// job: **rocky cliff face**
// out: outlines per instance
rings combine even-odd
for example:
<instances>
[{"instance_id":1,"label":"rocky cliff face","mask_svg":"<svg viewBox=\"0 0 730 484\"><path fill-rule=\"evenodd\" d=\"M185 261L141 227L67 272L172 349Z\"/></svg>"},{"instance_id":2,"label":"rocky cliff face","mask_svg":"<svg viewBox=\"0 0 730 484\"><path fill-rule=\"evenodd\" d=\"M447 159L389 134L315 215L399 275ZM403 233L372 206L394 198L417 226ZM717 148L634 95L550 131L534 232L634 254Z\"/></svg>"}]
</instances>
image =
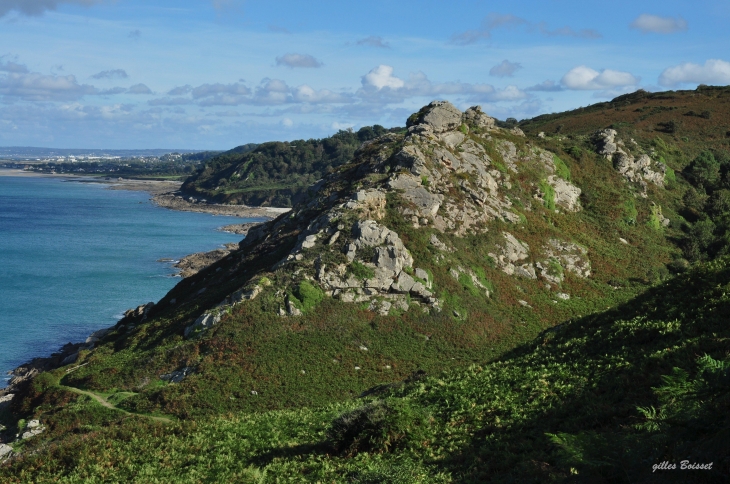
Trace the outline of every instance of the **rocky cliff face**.
<instances>
[{"instance_id":1,"label":"rocky cliff face","mask_svg":"<svg viewBox=\"0 0 730 484\"><path fill-rule=\"evenodd\" d=\"M442 311L434 280L412 254L407 243L389 224L388 210L407 221L413 229L430 233L433 263L446 263L451 249L439 239L439 234L462 237L485 234L501 226L488 254L500 269L515 278L544 279L547 288L559 285L567 271L583 279L592 273L587 249L571 241L552 238L533 248L514 237L509 228L524 223L524 213L544 204L562 217L581 210L579 198L582 190L570 182L553 154L516 138L519 134L495 128L495 121L475 106L463 113L448 102L435 101L409 118L407 132L387 135L364 144L356 153L352 164L321 181L314 188L316 194L311 200L294 208L292 213L252 230L242 244L244 251L266 244L276 244L285 234L298 233L296 245L263 276L268 282L280 270L291 276L286 287L279 286L280 315L299 316L306 304L294 295L296 285L304 281L326 296L353 303L367 303L370 309L385 315L394 310ZM217 314L242 301L255 298L265 289L258 274L243 288L224 299L216 308L201 315L185 332L190 335L210 327L220 319ZM489 295L490 291L471 269L456 267L451 271L457 279L464 273Z\"/></svg>"}]
</instances>

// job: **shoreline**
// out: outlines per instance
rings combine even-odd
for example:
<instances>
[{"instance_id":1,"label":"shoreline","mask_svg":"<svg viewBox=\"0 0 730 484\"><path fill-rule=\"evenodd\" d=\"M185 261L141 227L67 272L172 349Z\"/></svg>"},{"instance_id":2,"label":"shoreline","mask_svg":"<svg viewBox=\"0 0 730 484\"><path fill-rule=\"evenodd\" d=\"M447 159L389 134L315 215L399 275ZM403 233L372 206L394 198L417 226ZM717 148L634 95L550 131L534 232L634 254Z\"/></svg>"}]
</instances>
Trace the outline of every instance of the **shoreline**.
<instances>
[{"instance_id":1,"label":"shoreline","mask_svg":"<svg viewBox=\"0 0 730 484\"><path fill-rule=\"evenodd\" d=\"M105 177L96 177L88 175L38 173L12 168L0 168L0 176L57 178L82 183L94 183L109 185L106 189L113 190L141 191L150 194L152 203L160 207L172 210L205 213L216 215L244 218L265 218L270 220L291 210L290 208L266 207L254 207L243 205L226 205L201 202L191 202L183 198L179 191L183 182L173 181L145 180Z\"/></svg>"},{"instance_id":2,"label":"shoreline","mask_svg":"<svg viewBox=\"0 0 730 484\"><path fill-rule=\"evenodd\" d=\"M152 180L113 179L78 175L37 173L16 169L0 168L0 176L56 178L82 183L95 183L110 185L105 189L116 190L143 191L151 195L150 201L155 205L168 210L206 213L221 216L231 216L241 218L264 218L264 221L220 226L218 230L245 236L249 229L292 210L288 208L260 207L252 207L241 205L224 205L193 202L183 199L177 190L183 182L176 182ZM115 327L118 322L111 327L99 329L88 336L85 342L67 343L49 355L32 357L6 374L9 378L4 380L5 386L0 386L0 411L9 406L15 393L25 384L41 372L51 370L73 362L69 361L79 350L92 348L101 336ZM186 277L195 273L211 263L228 254L233 247L226 247L187 255L173 266L180 270L174 277ZM148 307L150 303L142 306Z\"/></svg>"}]
</instances>

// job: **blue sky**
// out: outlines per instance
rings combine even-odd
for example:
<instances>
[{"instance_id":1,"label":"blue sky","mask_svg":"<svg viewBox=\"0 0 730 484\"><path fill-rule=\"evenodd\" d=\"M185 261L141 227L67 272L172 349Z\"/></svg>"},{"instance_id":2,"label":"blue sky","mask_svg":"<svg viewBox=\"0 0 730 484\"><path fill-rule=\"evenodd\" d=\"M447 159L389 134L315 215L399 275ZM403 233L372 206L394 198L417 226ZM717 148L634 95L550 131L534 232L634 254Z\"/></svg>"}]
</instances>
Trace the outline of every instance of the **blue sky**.
<instances>
[{"instance_id":1,"label":"blue sky","mask_svg":"<svg viewBox=\"0 0 730 484\"><path fill-rule=\"evenodd\" d=\"M340 129L370 125L403 126L408 115L434 99L447 99L463 109L478 103L493 117L521 119L596 103L635 90L693 89L699 84L730 85L730 1L617 1L610 2L551 0L511 2L422 0L347 2L340 1L218 0L159 1L115 0L0 0L0 146L41 146L65 148L158 148L227 149L244 143L328 136Z\"/></svg>"}]
</instances>

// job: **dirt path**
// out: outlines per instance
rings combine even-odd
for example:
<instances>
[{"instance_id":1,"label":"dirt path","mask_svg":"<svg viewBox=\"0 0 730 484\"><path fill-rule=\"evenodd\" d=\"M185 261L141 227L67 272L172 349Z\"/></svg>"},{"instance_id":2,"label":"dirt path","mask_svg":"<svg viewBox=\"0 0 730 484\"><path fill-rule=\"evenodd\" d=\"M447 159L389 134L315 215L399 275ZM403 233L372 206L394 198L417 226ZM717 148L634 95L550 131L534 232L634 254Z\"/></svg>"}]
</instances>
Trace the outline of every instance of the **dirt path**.
<instances>
[{"instance_id":1,"label":"dirt path","mask_svg":"<svg viewBox=\"0 0 730 484\"><path fill-rule=\"evenodd\" d=\"M116 410L129 415L138 416L165 423L173 423L172 419L165 417L150 416L131 412L125 410L117 407L99 395L94 393L76 388L63 385L60 385L61 388L80 394L88 396L92 398L103 406L110 409Z\"/></svg>"}]
</instances>

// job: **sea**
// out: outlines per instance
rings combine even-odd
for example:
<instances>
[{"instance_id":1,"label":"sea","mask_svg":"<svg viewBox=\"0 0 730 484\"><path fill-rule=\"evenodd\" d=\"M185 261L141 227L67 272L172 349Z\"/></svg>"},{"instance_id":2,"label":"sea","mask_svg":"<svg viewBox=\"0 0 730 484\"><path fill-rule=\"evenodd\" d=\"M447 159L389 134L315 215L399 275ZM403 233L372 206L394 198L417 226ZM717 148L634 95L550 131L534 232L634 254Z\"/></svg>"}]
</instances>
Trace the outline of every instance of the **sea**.
<instances>
[{"instance_id":1,"label":"sea","mask_svg":"<svg viewBox=\"0 0 730 484\"><path fill-rule=\"evenodd\" d=\"M116 324L126 309L161 299L180 279L172 276L175 271L170 264L157 261L164 258L177 260L188 254L215 249L228 242L239 242L243 236L223 232L218 229L224 225L262 220L173 211L155 206L146 192L110 190L104 184L72 181L56 178L28 176L4 176L0 169L0 387L6 386L10 378L6 372L35 357L49 355L68 342L82 342L92 332Z\"/></svg>"}]
</instances>

